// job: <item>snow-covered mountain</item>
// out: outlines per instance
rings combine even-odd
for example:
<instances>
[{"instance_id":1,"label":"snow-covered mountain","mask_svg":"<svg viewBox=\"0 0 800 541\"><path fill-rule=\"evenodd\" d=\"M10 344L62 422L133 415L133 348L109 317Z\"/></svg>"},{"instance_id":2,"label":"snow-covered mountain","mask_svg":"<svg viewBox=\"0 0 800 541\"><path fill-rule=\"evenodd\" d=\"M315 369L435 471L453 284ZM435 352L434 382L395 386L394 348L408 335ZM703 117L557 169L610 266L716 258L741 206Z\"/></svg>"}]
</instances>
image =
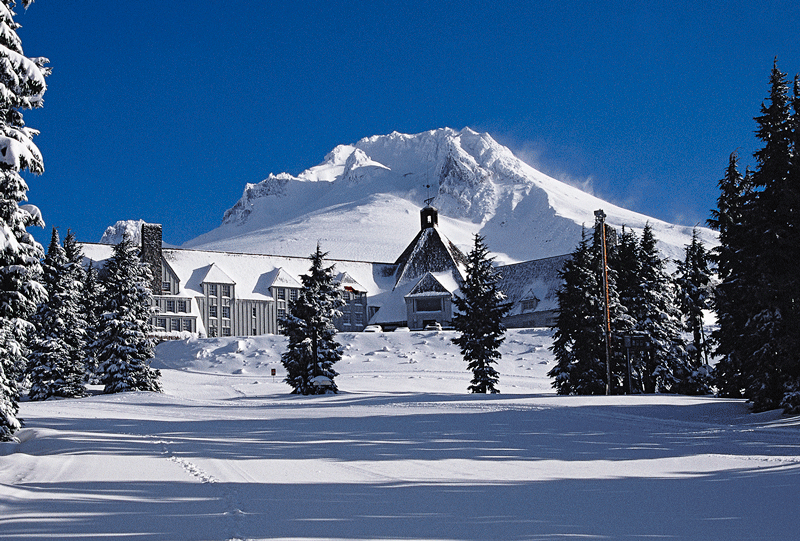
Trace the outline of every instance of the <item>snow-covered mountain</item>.
<instances>
[{"instance_id":1,"label":"snow-covered mountain","mask_svg":"<svg viewBox=\"0 0 800 541\"><path fill-rule=\"evenodd\" d=\"M136 245L140 244L141 236L141 228L145 221L140 219L138 220L120 220L111 226L107 227L99 242L101 244L118 244L123 238L127 234L131 241Z\"/></svg>"},{"instance_id":2,"label":"snow-covered mountain","mask_svg":"<svg viewBox=\"0 0 800 541\"><path fill-rule=\"evenodd\" d=\"M489 135L466 128L460 131L444 128L413 135L395 133L365 138L354 144L337 146L322 162L295 177L287 173L273 174L258 184L247 184L240 200L225 213L221 226L186 243L184 247L253 253L308 256L318 241L331 258L393 262L419 231L419 211L428 197L439 210L441 230L466 253L471 246L473 233L481 233L499 262L514 262L570 253L579 241L582 225L593 226L595 209L604 209L609 225L619 228L624 224L638 232L649 220L661 244L662 251L671 258L683 257L683 246L691 240L691 228L670 224L608 203L551 177L527 165ZM716 244L714 233L704 228L700 234L707 245Z\"/></svg>"}]
</instances>

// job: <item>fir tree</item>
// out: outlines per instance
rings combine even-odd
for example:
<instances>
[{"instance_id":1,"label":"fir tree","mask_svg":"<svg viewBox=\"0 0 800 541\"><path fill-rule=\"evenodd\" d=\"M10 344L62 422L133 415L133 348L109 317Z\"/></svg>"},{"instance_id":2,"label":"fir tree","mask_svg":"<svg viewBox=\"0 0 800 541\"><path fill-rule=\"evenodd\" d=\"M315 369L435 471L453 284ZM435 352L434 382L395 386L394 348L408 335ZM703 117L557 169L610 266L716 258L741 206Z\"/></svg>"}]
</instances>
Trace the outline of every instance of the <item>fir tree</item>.
<instances>
[{"instance_id":1,"label":"fir tree","mask_svg":"<svg viewBox=\"0 0 800 541\"><path fill-rule=\"evenodd\" d=\"M708 364L709 345L704 330L704 311L711 309L711 272L709 268L710 255L699 238L698 230L694 228L690 244L686 246L684 259L677 261L676 281L679 291L679 301L684 320L685 328L692 336L692 341L687 349L691 373L688 379L680 385L679 392L691 394L707 394L710 390L710 368Z\"/></svg>"},{"instance_id":2,"label":"fir tree","mask_svg":"<svg viewBox=\"0 0 800 541\"><path fill-rule=\"evenodd\" d=\"M85 321L85 338L83 348L85 362L87 383L98 383L100 373L97 358L97 341L101 318L103 311L103 304L104 291L102 282L99 277L98 270L90 263L89 267L84 271L84 278L80 302L82 315Z\"/></svg>"},{"instance_id":3,"label":"fir tree","mask_svg":"<svg viewBox=\"0 0 800 541\"><path fill-rule=\"evenodd\" d=\"M751 225L749 242L744 251L750 260L748 280L753 294L744 300L748 315L743 342L743 372L747 378L747 394L757 412L777 407L783 402L785 394L793 392L800 381L799 339L797 330L800 323L800 284L795 267L800 255L800 179L797 175L794 127L798 112L790 109L796 98L790 102L786 75L779 70L775 62L770 77L770 94L768 100L761 108L762 115L755 119L758 124L757 136L765 145L754 154L758 164L752 175L756 192L749 221Z\"/></svg>"},{"instance_id":4,"label":"fir tree","mask_svg":"<svg viewBox=\"0 0 800 541\"><path fill-rule=\"evenodd\" d=\"M65 251L59 243L58 231L53 227L51 242L43 262L43 281L48 294L48 300L40 304L33 318L35 329L31 336L29 362L27 370L31 384L29 394L30 400L44 400L51 397L63 397L72 398L86 396L86 391L83 385L84 369L81 356L82 328L78 312L79 283L73 279Z\"/></svg>"},{"instance_id":5,"label":"fir tree","mask_svg":"<svg viewBox=\"0 0 800 541\"><path fill-rule=\"evenodd\" d=\"M548 373L558 394L590 395L605 394L607 377L605 345L605 325L602 283L602 239L596 226L591 243L583 231L581 241L560 273L563 283L557 292L559 311L554 328L554 342L552 347L557 363ZM609 268L609 310L612 333L626 332L633 324L620 303L616 285L616 273ZM612 343L612 389L619 391L625 372L623 359L617 348ZM612 242L611 247L612 260L616 255ZM612 236L609 231L607 241Z\"/></svg>"},{"instance_id":6,"label":"fir tree","mask_svg":"<svg viewBox=\"0 0 800 541\"><path fill-rule=\"evenodd\" d=\"M675 284L666 270L664 261L658 251L655 237L648 222L643 231L639 247L640 267L638 281L639 297L633 305L628 307L635 322L633 331L648 335L653 349L652 354L647 358L653 360L639 366L638 372L643 384L645 392L675 392L689 378L691 373L686 362L685 346L681 337L682 330L680 313L677 302Z\"/></svg>"},{"instance_id":7,"label":"fir tree","mask_svg":"<svg viewBox=\"0 0 800 541\"><path fill-rule=\"evenodd\" d=\"M40 261L43 255L42 248L27 231L28 226L43 225L38 208L20 204L27 200L27 184L19 173L26 170L39 175L44 169L42 156L32 139L39 132L25 126L22 110L41 107L46 86L45 78L50 72L45 58L29 58L25 56L16 30L20 26L13 20L15 0L3 0L3 7L0 11L0 24L4 30L0 34L0 85L3 89L0 96L0 441L9 441L21 424L17 418L19 393L17 380L25 370L26 354L25 349L26 335L32 328L30 320L38 304L46 298L46 292L39 280L41 272ZM22 4L26 7L31 2L24 0Z\"/></svg>"},{"instance_id":8,"label":"fir tree","mask_svg":"<svg viewBox=\"0 0 800 541\"><path fill-rule=\"evenodd\" d=\"M114 249L113 256L107 261L102 305L104 309L100 319L94 348L97 354L101 382L104 386L104 394L129 391L161 391L160 371L150 368L150 360L153 356L154 343L150 336L152 330L151 319L153 314L152 295L149 288L151 281L149 267L139 259L138 251L126 233Z\"/></svg>"},{"instance_id":9,"label":"fir tree","mask_svg":"<svg viewBox=\"0 0 800 541\"><path fill-rule=\"evenodd\" d=\"M476 234L474 238L474 246L468 255L467 278L461 289L463 296L454 296L454 303L460 312L454 318L454 325L460 335L451 341L460 347L463 356L473 374L472 382L468 389L474 393L497 393L498 372L493 366L501 356L498 350L504 340L505 328L501 321L511 307L503 301L503 294L497 288L499 277L492 264L493 258L488 257L488 249L484 243L484 238Z\"/></svg>"},{"instance_id":10,"label":"fir tree","mask_svg":"<svg viewBox=\"0 0 800 541\"><path fill-rule=\"evenodd\" d=\"M65 336L65 340L69 346L73 360L83 365L85 370L87 331L88 323L83 303L85 296L84 288L87 272L83 265L83 252L73 232L69 229L63 243L64 252L67 262L64 271L70 286L74 293L74 302L76 309L69 314L68 326L72 330Z\"/></svg>"},{"instance_id":11,"label":"fir tree","mask_svg":"<svg viewBox=\"0 0 800 541\"><path fill-rule=\"evenodd\" d=\"M642 264L641 260L639 239L633 230L623 225L617 248L613 253L611 264L615 269L617 278L619 299L624 306L629 307L636 303L640 294L639 279Z\"/></svg>"},{"instance_id":12,"label":"fir tree","mask_svg":"<svg viewBox=\"0 0 800 541\"><path fill-rule=\"evenodd\" d=\"M300 290L297 299L290 304L288 316L281 321L281 333L288 337L287 350L281 355L281 361L287 372L286 383L291 386L294 394L321 394L338 391L334 379L337 374L332 366L341 359L341 346L335 340L336 329L333 322L342 315L340 309L344 304L341 293L334 282L333 266L325 267L324 260L328 253L322 253L318 243L315 253L310 256L311 264L309 274L301 276L303 286Z\"/></svg>"},{"instance_id":13,"label":"fir tree","mask_svg":"<svg viewBox=\"0 0 800 541\"><path fill-rule=\"evenodd\" d=\"M714 384L720 396L734 398L743 398L746 386L745 377L742 372L742 354L740 344L748 317L745 300L749 297L745 254L749 227L746 221L753 198L752 178L749 172L743 177L738 170L738 155L734 151L729 158L729 163L724 176L718 183L720 191L716 208L711 211L712 218L706 222L719 233L720 245L712 250L711 257L716 266L719 283L715 289L713 307L717 315L718 327L711 335L715 345L714 353L719 359L712 372Z\"/></svg>"}]
</instances>

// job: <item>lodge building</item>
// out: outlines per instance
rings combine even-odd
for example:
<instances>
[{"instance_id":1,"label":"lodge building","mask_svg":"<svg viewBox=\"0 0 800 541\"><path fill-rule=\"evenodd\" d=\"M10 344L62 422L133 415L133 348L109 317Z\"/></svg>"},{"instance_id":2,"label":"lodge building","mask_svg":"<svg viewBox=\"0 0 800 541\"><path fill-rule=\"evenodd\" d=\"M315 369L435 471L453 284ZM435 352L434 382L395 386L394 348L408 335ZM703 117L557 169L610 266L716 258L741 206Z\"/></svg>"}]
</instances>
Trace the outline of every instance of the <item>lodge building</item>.
<instances>
[{"instance_id":1,"label":"lodge building","mask_svg":"<svg viewBox=\"0 0 800 541\"><path fill-rule=\"evenodd\" d=\"M150 267L153 276L152 289L156 313L152 322L159 336L178 337L188 334L200 336L251 336L279 333L279 320L287 314L290 303L296 299L302 286L300 277L309 271L309 258L182 249L163 247L161 225L143 223L141 231L141 257ZM466 276L467 257L438 229L438 211L429 204L420 211L420 231L394 263L325 259L332 266L346 303L335 325L339 331L361 331L368 325L380 325L388 331L402 326L416 331L434 322L448 328L452 323L454 311L453 296L458 294ZM555 292L561 282L558 273L569 256L565 255L497 267L501 278L499 285L512 307L505 321L507 328L546 326L553 324L557 306ZM85 243L82 247L87 260L99 267L112 255L113 245Z\"/></svg>"}]
</instances>

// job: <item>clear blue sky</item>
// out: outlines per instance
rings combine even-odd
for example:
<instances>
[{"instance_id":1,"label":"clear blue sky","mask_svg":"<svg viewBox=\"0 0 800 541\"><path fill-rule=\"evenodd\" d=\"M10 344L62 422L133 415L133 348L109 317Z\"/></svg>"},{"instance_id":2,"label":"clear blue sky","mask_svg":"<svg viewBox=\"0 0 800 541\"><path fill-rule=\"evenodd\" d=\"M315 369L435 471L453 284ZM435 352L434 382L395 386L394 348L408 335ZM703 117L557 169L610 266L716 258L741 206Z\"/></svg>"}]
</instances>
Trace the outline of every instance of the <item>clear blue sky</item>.
<instances>
[{"instance_id":1,"label":"clear blue sky","mask_svg":"<svg viewBox=\"0 0 800 541\"><path fill-rule=\"evenodd\" d=\"M26 11L17 6L25 55L50 57L52 69L43 109L25 113L26 123L42 132L35 140L44 154L46 173L28 179L30 202L39 206L49 227L35 236L46 244L51 226L75 230L80 240L97 241L106 227L120 219L143 219L164 224L164 240L177 245L219 225L224 211L238 200L246 182L257 183L271 172L297 173L320 162L334 146L393 131L414 133L446 126L487 131L535 167L557 178L589 186L597 196L659 218L688 225L705 221L717 197L716 180L722 176L730 152L739 148L743 164L752 164L754 120L765 97L773 56L791 77L800 70L800 5L797 1L669 2L475 2L467 0L426 2L279 2L242 0L183 2L74 2L39 0Z\"/></svg>"}]
</instances>

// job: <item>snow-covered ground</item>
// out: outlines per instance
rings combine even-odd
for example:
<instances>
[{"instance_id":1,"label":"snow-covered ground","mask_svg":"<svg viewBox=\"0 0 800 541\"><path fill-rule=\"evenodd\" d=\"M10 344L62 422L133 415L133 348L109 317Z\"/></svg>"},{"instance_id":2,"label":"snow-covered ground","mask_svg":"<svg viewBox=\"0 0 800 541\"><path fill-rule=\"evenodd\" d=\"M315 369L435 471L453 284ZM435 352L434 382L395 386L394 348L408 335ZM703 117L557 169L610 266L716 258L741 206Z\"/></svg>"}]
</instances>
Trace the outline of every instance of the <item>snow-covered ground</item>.
<instances>
[{"instance_id":1,"label":"snow-covered ground","mask_svg":"<svg viewBox=\"0 0 800 541\"><path fill-rule=\"evenodd\" d=\"M342 393L336 396L302 397L288 395L279 361L284 339L276 337L193 340L160 344L154 364L163 370L164 394L136 393L21 404L26 424L16 444L0 444L0 539L78 539L101 538L157 540L208 539L510 539L796 539L800 520L793 510L800 497L800 419L771 412L750 415L743 401L674 396L556 397L545 374L552 364L549 332L542 330L510 330L500 365L500 396L467 395L470 376L447 332L339 334L346 349L337 380Z\"/></svg>"}]
</instances>

